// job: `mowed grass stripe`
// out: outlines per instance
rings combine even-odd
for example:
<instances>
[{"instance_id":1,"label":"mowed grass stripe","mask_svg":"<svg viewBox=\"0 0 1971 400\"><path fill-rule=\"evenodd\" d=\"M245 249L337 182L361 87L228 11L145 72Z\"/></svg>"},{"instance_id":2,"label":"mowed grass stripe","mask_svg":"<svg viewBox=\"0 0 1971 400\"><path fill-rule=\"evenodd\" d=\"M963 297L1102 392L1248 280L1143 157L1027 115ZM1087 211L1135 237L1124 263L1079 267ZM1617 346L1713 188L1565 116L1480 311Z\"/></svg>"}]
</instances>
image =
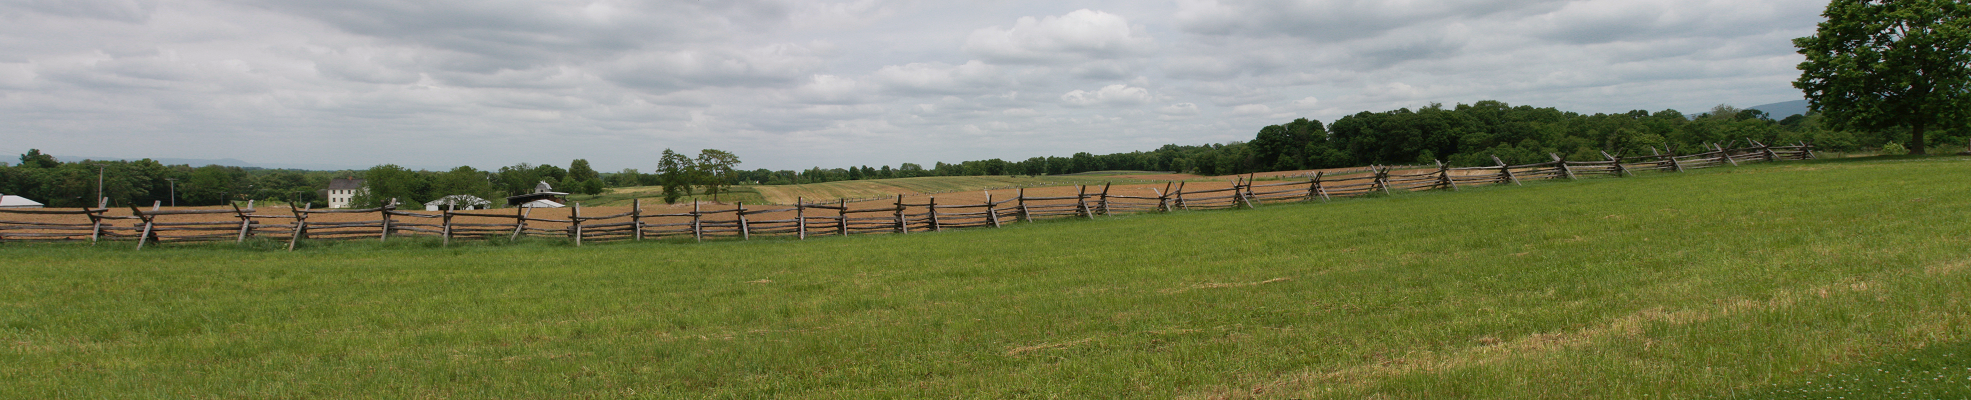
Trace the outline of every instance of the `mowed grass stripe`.
<instances>
[{"instance_id":1,"label":"mowed grass stripe","mask_svg":"<svg viewBox=\"0 0 1971 400\"><path fill-rule=\"evenodd\" d=\"M1226 211L1127 216L925 234L702 244L624 243L576 248L548 241L435 248L435 243L337 244L291 253L212 246L164 246L137 253L120 246L0 245L0 341L0 380L0 397L833 397L1386 397L1595 398L1738 396L1799 387L1812 378L1971 338L1963 175L1969 165L1960 157L1882 161L1783 163L1615 179L1596 179Z\"/></svg>"}]
</instances>

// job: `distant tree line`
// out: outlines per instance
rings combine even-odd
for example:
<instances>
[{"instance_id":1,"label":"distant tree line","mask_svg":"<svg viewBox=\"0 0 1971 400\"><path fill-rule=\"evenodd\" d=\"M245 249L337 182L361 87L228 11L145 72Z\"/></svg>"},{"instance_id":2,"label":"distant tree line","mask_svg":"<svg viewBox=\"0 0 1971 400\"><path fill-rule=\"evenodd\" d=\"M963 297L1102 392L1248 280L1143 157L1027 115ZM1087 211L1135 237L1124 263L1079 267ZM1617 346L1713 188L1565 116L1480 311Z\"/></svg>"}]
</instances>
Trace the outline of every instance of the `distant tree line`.
<instances>
[{"instance_id":1,"label":"distant tree line","mask_svg":"<svg viewBox=\"0 0 1971 400\"><path fill-rule=\"evenodd\" d=\"M338 172L267 169L211 165L200 167L185 165L166 165L150 159L105 161L93 160L62 162L36 149L30 149L15 166L0 161L0 193L22 196L55 207L74 207L95 206L99 186L102 196L111 199L110 205L118 207L130 205L148 206L154 202L184 206L225 204L228 200L264 200L290 202L320 201L315 190L326 188L327 182Z\"/></svg>"},{"instance_id":2,"label":"distant tree line","mask_svg":"<svg viewBox=\"0 0 1971 400\"><path fill-rule=\"evenodd\" d=\"M1696 152L1711 143L1723 145L1750 139L1770 144L1806 141L1826 150L1851 151L1907 141L1910 134L1906 128L1864 132L1828 129L1818 115L1794 115L1775 120L1761 111L1721 105L1693 117L1674 110L1654 112L1639 110L1615 114L1584 114L1488 101L1447 108L1437 104L1418 109L1359 113L1343 117L1328 125L1307 118L1261 128L1252 140L1192 146L1169 144L1155 150L1097 155L1084 152L1067 157L1035 157L1020 161L996 159L934 164L931 169L907 162L897 168L860 166L845 168L771 171L763 169L738 174L741 181L767 185L933 176L1020 175L1054 175L1107 170L1167 171L1213 175L1390 164L1433 164L1440 160L1454 166L1493 165L1492 156L1517 164L1549 161L1549 152L1574 160L1601 160L1601 152L1634 155L1658 151ZM1964 146L1965 135L1954 131L1941 145Z\"/></svg>"},{"instance_id":3,"label":"distant tree line","mask_svg":"<svg viewBox=\"0 0 1971 400\"><path fill-rule=\"evenodd\" d=\"M1096 155L1086 152L1013 161L998 159L891 166L793 170L738 170L739 156L718 149L703 149L694 157L667 149L657 157L655 172L645 173L633 168L613 173L596 172L585 159L574 159L567 168L522 163L487 172L464 166L441 172L412 170L389 163L361 171L301 171L215 166L163 165L153 160L60 162L34 149L22 155L20 165L0 165L0 193L20 195L58 207L94 205L97 170L104 172L103 194L117 204L171 203L170 184L176 181L178 205L212 205L247 200L321 203L316 192L336 177L366 178L368 193L355 197L353 207L373 207L393 197L413 207L445 196L463 194L490 200L532 192L541 181L563 192L600 195L607 187L662 186L666 202L694 195L717 196L736 184L777 185L934 176L1055 175L1108 170L1170 171L1211 175L1387 164L1431 164L1440 160L1455 166L1492 165L1492 155L1514 164L1548 161L1549 152L1574 160L1599 160L1602 152L1636 155L1657 151L1696 152L1711 143L1725 144L1750 139L1772 144L1805 141L1825 150L1851 151L1910 141L1911 130L1902 126L1862 132L1832 129L1817 115L1794 115L1775 120L1764 112L1721 105L1692 117L1673 110L1590 115L1488 101L1446 108L1435 104L1419 109L1356 113L1327 124L1307 118L1261 128L1252 140L1202 145L1166 145L1154 150ZM1934 146L1965 146L1965 131L1932 131Z\"/></svg>"}]
</instances>

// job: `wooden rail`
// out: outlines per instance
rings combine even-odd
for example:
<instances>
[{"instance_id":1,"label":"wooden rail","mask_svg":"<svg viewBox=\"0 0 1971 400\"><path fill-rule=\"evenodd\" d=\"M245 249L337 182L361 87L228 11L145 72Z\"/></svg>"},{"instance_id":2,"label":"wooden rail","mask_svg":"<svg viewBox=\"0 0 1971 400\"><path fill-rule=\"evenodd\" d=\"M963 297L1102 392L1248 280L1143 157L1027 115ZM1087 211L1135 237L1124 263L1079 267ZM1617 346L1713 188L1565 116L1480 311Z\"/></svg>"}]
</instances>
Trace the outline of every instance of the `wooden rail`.
<instances>
[{"instance_id":1,"label":"wooden rail","mask_svg":"<svg viewBox=\"0 0 1971 400\"><path fill-rule=\"evenodd\" d=\"M109 216L106 197L93 209L0 209L0 215L81 216L69 221L17 221L0 219L0 241L90 240L133 238L139 251L147 244L188 241L244 240L254 236L286 237L289 252L305 239L343 240L373 238L384 242L395 236L439 236L447 247L453 239L536 236L565 238L577 246L596 241L726 237L748 240L761 235L788 235L802 240L817 235L935 232L950 228L1000 227L1007 223L1050 218L1091 218L1119 213L1168 212L1181 210L1255 208L1274 203L1328 201L1335 197L1357 197L1401 191L1452 190L1481 185L1521 184L1528 179L1577 179L1583 176L1631 176L1637 171L1681 171L1746 163L1817 158L1809 144L1773 146L1747 139L1739 148L1709 143L1698 153L1683 154L1671 149L1650 149L1652 155L1624 156L1601 153L1603 160L1576 161L1549 154L1550 162L1509 166L1494 156L1495 165L1482 167L1376 166L1332 173L1318 172L1301 179L1260 182L1252 176L1235 177L1228 188L1188 190L1182 181L1149 190L1156 196L1135 196L1111 193L1111 185L1078 185L1072 196L1030 196L1020 187L1012 198L995 200L989 189L982 203L940 203L936 196L926 196L924 203L908 203L898 194L888 207L851 209L847 199L815 204L799 198L792 207L764 208L735 204L733 209L707 210L696 202L689 213L647 213L638 198L629 211L610 215L584 215L580 203L573 204L568 219L532 218L532 207L507 211L458 211L450 208L436 213L399 211L397 198L378 208L319 210L309 208L291 209L289 215L258 215L252 203L227 209L162 210L155 202L148 210L130 206L131 216ZM354 221L310 221L317 214L375 214L377 219ZM227 215L238 221L181 221L182 215ZM529 222L565 224L563 229L545 229ZM756 216L792 214L792 218L762 219ZM659 217L690 222L650 223ZM460 222L460 218L511 222Z\"/></svg>"}]
</instances>

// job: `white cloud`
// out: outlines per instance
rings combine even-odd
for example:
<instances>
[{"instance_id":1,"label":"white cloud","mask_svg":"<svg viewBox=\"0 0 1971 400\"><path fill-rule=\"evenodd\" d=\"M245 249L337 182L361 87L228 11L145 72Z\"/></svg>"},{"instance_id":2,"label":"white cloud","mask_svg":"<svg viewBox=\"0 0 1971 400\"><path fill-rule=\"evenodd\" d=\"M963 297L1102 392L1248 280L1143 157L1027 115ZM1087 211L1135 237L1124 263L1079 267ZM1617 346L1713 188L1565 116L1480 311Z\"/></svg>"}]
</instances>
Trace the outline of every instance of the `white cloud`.
<instances>
[{"instance_id":1,"label":"white cloud","mask_svg":"<svg viewBox=\"0 0 1971 400\"><path fill-rule=\"evenodd\" d=\"M1073 60L1108 59L1147 54L1158 48L1156 42L1143 29L1133 26L1123 17L1105 12L1083 9L1059 16L1049 16L1042 19L1021 16L1011 28L992 27L976 30L967 38L964 48L966 52L993 62L1010 63L1037 63Z\"/></svg>"},{"instance_id":2,"label":"white cloud","mask_svg":"<svg viewBox=\"0 0 1971 400\"><path fill-rule=\"evenodd\" d=\"M872 78L875 82L879 82L891 91L906 94L975 94L992 90L1008 84L1001 74L1000 68L975 60L959 65L951 65L940 63L915 63L885 66L873 73Z\"/></svg>"},{"instance_id":3,"label":"white cloud","mask_svg":"<svg viewBox=\"0 0 1971 400\"><path fill-rule=\"evenodd\" d=\"M0 16L5 16L19 12L30 12L74 18L98 19L129 23L142 23L148 21L157 8L156 0L27 0L12 2L6 7L0 9ZM11 11L4 8L16 8Z\"/></svg>"},{"instance_id":4,"label":"white cloud","mask_svg":"<svg viewBox=\"0 0 1971 400\"><path fill-rule=\"evenodd\" d=\"M1538 1L1196 0L1174 3L1100 1L1071 8L1030 0L978 3L888 0L672 2L440 2L276 0L25 0L0 3L0 121L0 143L67 154L113 157L239 158L257 162L336 163L357 168L382 163L488 167L587 158L603 169L648 168L649 154L668 148L733 150L761 169L1050 156L1063 150L1039 140L977 140L1077 136L1076 151L1115 152L1185 144L1248 140L1255 128L1297 115L1329 121L1355 112L1490 100L1584 112L1705 108L1722 102L1744 106L1799 98L1790 39L1811 34L1825 0L1624 0ZM320 148L277 160L255 159L268 148ZM419 151L442 143L450 152Z\"/></svg>"},{"instance_id":5,"label":"white cloud","mask_svg":"<svg viewBox=\"0 0 1971 400\"><path fill-rule=\"evenodd\" d=\"M777 44L738 51L715 49L641 53L626 56L605 65L603 76L616 83L656 93L703 87L757 87L782 85L796 82L821 66L822 58L817 55L818 50L809 46L790 44Z\"/></svg>"},{"instance_id":6,"label":"white cloud","mask_svg":"<svg viewBox=\"0 0 1971 400\"><path fill-rule=\"evenodd\" d=\"M1560 7L1566 1L1558 0L1391 1L1364 0L1207 0L1186 2L1175 15L1178 25L1190 32L1211 35L1264 36L1293 36L1329 42L1378 36L1386 32L1407 27L1434 25L1445 19L1456 20L1482 18L1511 18L1544 13Z\"/></svg>"},{"instance_id":7,"label":"white cloud","mask_svg":"<svg viewBox=\"0 0 1971 400\"><path fill-rule=\"evenodd\" d=\"M1199 114L1199 109L1194 103L1178 103L1167 106L1158 108L1156 112L1168 116L1193 116Z\"/></svg>"},{"instance_id":8,"label":"white cloud","mask_svg":"<svg viewBox=\"0 0 1971 400\"><path fill-rule=\"evenodd\" d=\"M805 102L827 104L844 104L862 102L864 93L860 83L854 79L829 75L818 74L811 77L810 81L795 89L797 96Z\"/></svg>"},{"instance_id":9,"label":"white cloud","mask_svg":"<svg viewBox=\"0 0 1971 400\"><path fill-rule=\"evenodd\" d=\"M1119 106L1138 105L1148 103L1152 98L1147 89L1119 84L1106 86L1094 91L1075 90L1064 94L1060 97L1061 102L1067 105L1084 107L1095 106Z\"/></svg>"},{"instance_id":10,"label":"white cloud","mask_svg":"<svg viewBox=\"0 0 1971 400\"><path fill-rule=\"evenodd\" d=\"M1232 108L1229 113L1231 115L1252 115L1265 114L1271 112L1271 108L1269 106L1262 104L1248 104L1246 105L1240 105Z\"/></svg>"}]
</instances>

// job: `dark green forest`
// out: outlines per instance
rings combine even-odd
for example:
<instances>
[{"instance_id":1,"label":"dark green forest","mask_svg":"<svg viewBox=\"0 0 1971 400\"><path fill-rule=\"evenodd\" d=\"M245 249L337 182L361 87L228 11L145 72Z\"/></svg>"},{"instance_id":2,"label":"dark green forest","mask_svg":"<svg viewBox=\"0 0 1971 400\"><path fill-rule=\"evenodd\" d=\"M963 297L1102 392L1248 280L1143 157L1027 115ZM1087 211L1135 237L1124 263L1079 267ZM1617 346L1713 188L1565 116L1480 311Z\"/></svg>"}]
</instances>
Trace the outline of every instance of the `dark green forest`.
<instances>
[{"instance_id":1,"label":"dark green forest","mask_svg":"<svg viewBox=\"0 0 1971 400\"><path fill-rule=\"evenodd\" d=\"M1053 175L1106 170L1172 171L1209 175L1360 166L1376 164L1433 164L1439 160L1455 166L1492 165L1494 155L1511 164L1548 162L1550 153L1574 160L1602 160L1601 152L1634 155L1661 152L1694 152L1709 144L1744 145L1747 138L1769 144L1808 142L1828 151L1856 151L1908 140L1907 131L1855 132L1824 129L1817 116L1794 115L1775 120L1761 111L1721 106L1694 116L1671 110L1652 112L1640 110L1617 114L1584 114L1483 100L1470 105L1356 113L1326 124L1316 120L1301 119L1260 129L1251 141L1198 145L1165 145L1155 150L1097 155L1083 152L1067 157L1035 157L1019 161L995 159L936 164L930 169L907 163L898 168L866 166L798 171L757 170L741 174L741 179L766 184L782 184L924 176L981 175ZM1938 145L1963 147L1966 138L1960 132Z\"/></svg>"},{"instance_id":2,"label":"dark green forest","mask_svg":"<svg viewBox=\"0 0 1971 400\"><path fill-rule=\"evenodd\" d=\"M1513 165L1548 161L1550 152L1571 160L1601 160L1601 152L1632 155L1659 152L1697 152L1711 144L1742 145L1749 139L1769 144L1807 142L1827 151L1859 151L1909 140L1906 129L1863 132L1826 129L1816 115L1794 115L1776 119L1756 110L1743 110L1721 105L1701 114L1686 115L1675 110L1584 114L1483 100L1472 104L1356 113L1328 123L1305 119L1263 127L1249 141L1195 145L1166 145L1154 150L1096 155L1085 152L1013 161L998 159L875 167L813 168L806 170L740 170L738 156L708 148L695 159L676 154L652 158L652 174L633 169L606 173L593 170L585 159L572 160L568 167L522 163L485 172L465 165L448 171L416 171L388 164L359 171L312 171L211 166L166 165L150 160L61 162L34 149L20 156L20 164L0 164L0 193L18 195L56 207L94 206L100 171L102 195L114 206L174 203L181 205L212 205L249 200L321 204L318 193L334 177L366 178L372 195L358 197L357 206L371 206L393 197L413 206L447 195L466 194L492 199L529 192L542 180L565 192L596 194L608 187L665 186L684 193L714 191L731 184L772 185L929 176L1009 175L1054 175L1107 170L1173 171L1211 175L1387 164L1433 164L1439 160L1455 166L1493 165L1493 155ZM1964 148L1965 132L1941 132L1930 144L1935 148Z\"/></svg>"}]
</instances>

